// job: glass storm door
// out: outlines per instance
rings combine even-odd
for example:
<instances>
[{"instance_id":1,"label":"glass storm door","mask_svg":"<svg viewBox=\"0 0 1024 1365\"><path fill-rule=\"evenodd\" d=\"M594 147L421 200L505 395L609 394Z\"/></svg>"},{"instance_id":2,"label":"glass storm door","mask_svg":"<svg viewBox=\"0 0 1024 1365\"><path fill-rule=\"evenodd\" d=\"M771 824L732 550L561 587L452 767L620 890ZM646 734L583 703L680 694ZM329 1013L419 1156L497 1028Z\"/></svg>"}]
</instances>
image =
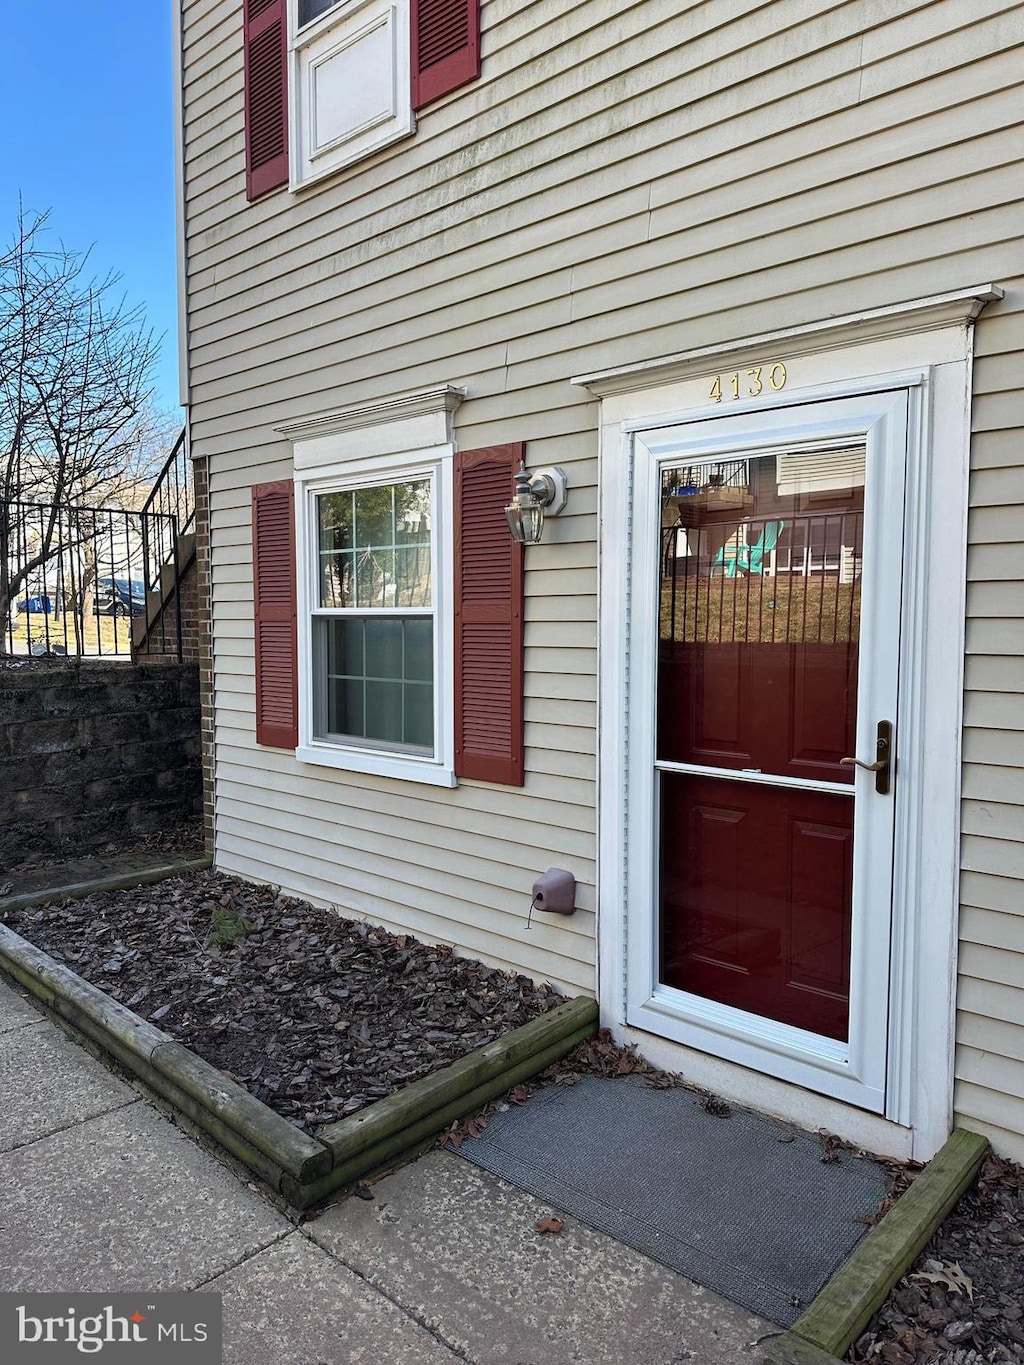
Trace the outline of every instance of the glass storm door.
<instances>
[{"instance_id":1,"label":"glass storm door","mask_svg":"<svg viewBox=\"0 0 1024 1365\"><path fill-rule=\"evenodd\" d=\"M906 420L904 396L891 394L781 410L766 427L764 413L647 433L637 440L638 486L645 497L657 564L647 548L648 589L656 584L656 631L647 631L655 703L650 725L651 821L656 832L650 874L653 921L646 947L647 978L631 994L647 1028L656 1017L662 1033L876 1110L883 1108L890 930Z\"/></svg>"}]
</instances>

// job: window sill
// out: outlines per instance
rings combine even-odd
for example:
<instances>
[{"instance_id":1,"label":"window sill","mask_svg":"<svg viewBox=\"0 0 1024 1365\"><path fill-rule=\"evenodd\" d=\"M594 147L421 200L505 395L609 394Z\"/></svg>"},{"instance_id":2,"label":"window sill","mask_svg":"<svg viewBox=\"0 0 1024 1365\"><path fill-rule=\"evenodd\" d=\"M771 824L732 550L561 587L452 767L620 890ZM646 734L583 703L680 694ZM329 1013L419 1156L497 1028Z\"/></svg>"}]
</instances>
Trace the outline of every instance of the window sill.
<instances>
[{"instance_id":1,"label":"window sill","mask_svg":"<svg viewBox=\"0 0 1024 1365\"><path fill-rule=\"evenodd\" d=\"M420 759L396 754L374 753L325 744L298 745L295 751L296 758L301 762L429 785L453 788L458 785L454 770L434 760Z\"/></svg>"},{"instance_id":2,"label":"window sill","mask_svg":"<svg viewBox=\"0 0 1024 1365\"><path fill-rule=\"evenodd\" d=\"M359 141L352 146L319 155L315 160L310 158L292 175L287 187L292 195L301 196L304 192L320 186L331 177L370 158L377 153L398 142L412 138L416 131L415 125L386 129L374 140Z\"/></svg>"}]
</instances>

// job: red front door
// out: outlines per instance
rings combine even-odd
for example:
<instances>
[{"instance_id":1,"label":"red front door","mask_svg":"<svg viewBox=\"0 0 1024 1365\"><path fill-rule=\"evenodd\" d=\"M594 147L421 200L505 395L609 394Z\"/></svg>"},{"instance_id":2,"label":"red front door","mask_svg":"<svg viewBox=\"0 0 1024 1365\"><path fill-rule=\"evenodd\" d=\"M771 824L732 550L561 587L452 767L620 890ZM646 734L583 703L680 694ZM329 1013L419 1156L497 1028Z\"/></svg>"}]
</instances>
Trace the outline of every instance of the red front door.
<instances>
[{"instance_id":1,"label":"red front door","mask_svg":"<svg viewBox=\"0 0 1024 1365\"><path fill-rule=\"evenodd\" d=\"M662 524L657 729L660 819L659 980L664 985L840 1041L848 1039L853 868L853 770L839 761L855 752L863 545L865 447L839 450L786 452L662 469Z\"/></svg>"}]
</instances>

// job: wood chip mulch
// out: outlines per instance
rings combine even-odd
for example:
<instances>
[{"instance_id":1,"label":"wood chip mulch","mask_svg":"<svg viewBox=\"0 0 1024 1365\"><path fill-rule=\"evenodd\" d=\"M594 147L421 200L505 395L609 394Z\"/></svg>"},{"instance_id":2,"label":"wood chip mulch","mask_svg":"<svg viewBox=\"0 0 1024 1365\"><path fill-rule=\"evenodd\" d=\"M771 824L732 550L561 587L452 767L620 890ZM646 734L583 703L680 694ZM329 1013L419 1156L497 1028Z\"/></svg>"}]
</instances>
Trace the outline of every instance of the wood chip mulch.
<instances>
[{"instance_id":1,"label":"wood chip mulch","mask_svg":"<svg viewBox=\"0 0 1024 1365\"><path fill-rule=\"evenodd\" d=\"M847 1359L860 1365L870 1361L879 1365L1015 1365L1024 1360L1024 1167L990 1154L975 1185L961 1199L908 1275L899 1282L866 1331L851 1350Z\"/></svg>"},{"instance_id":2,"label":"wood chip mulch","mask_svg":"<svg viewBox=\"0 0 1024 1365\"><path fill-rule=\"evenodd\" d=\"M12 929L221 1069L273 1109L307 1131L350 1114L541 1015L563 999L549 986L454 955L450 948L426 946L408 935L397 936L223 874L207 872L128 891L108 892L11 913L5 919Z\"/></svg>"}]
</instances>

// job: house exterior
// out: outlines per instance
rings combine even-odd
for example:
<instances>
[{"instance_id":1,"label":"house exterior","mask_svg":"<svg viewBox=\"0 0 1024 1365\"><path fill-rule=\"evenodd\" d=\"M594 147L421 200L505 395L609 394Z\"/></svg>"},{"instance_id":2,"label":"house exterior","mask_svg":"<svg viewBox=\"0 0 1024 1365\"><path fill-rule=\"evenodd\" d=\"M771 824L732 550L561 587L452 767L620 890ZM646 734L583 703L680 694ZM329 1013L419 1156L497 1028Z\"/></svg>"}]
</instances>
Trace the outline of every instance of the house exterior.
<instances>
[{"instance_id":1,"label":"house exterior","mask_svg":"<svg viewBox=\"0 0 1024 1365\"><path fill-rule=\"evenodd\" d=\"M1022 156L1024 5L1010 1L646 0L180 0L181 236L186 387L211 638L206 688L208 803L218 866L577 992L595 992L615 1036L717 1093L898 1157L929 1158L956 1122L987 1134L999 1152L1024 1160L1024 538ZM545 518L540 543L513 545L504 515L519 466L565 473L566 508ZM575 914L530 913L534 881L550 867L575 876Z\"/></svg>"}]
</instances>

